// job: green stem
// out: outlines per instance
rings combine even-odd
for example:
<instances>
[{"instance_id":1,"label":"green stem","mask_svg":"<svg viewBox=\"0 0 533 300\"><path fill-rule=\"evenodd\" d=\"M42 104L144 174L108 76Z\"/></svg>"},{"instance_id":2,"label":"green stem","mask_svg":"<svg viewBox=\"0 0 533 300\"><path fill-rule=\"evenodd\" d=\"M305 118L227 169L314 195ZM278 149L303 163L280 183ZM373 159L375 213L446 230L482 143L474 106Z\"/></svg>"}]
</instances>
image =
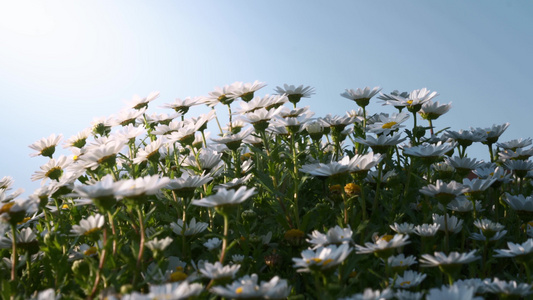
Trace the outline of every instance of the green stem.
<instances>
[{"instance_id":1,"label":"green stem","mask_svg":"<svg viewBox=\"0 0 533 300\"><path fill-rule=\"evenodd\" d=\"M373 205L372 212L372 216L374 216L378 211L378 207L380 194L380 190L381 180L382 174L383 160L379 162L378 167L378 178L376 178L376 192Z\"/></svg>"},{"instance_id":2,"label":"green stem","mask_svg":"<svg viewBox=\"0 0 533 300\"><path fill-rule=\"evenodd\" d=\"M107 230L107 226L104 226L103 239L103 247L102 252L100 258L99 266L97 271L95 280L91 293L88 298L93 299L94 298L97 291L100 280L101 274L104 264L106 258Z\"/></svg>"},{"instance_id":3,"label":"green stem","mask_svg":"<svg viewBox=\"0 0 533 300\"><path fill-rule=\"evenodd\" d=\"M529 266L527 262L524 262L523 265L524 265L527 277L527 283L531 283L531 274Z\"/></svg>"},{"instance_id":4,"label":"green stem","mask_svg":"<svg viewBox=\"0 0 533 300\"><path fill-rule=\"evenodd\" d=\"M407 197L408 191L409 191L409 187L411 176L413 161L412 157L411 159L411 162L409 166L409 169L407 175L407 181L405 185L404 192L404 202Z\"/></svg>"},{"instance_id":5,"label":"green stem","mask_svg":"<svg viewBox=\"0 0 533 300\"><path fill-rule=\"evenodd\" d=\"M16 271L17 261L18 257L16 251L16 226L15 224L11 224L12 234L12 260L11 277L11 281L14 282L15 282L16 278Z\"/></svg>"},{"instance_id":6,"label":"green stem","mask_svg":"<svg viewBox=\"0 0 533 300\"><path fill-rule=\"evenodd\" d=\"M294 179L293 177L294 185L293 206L295 218L295 224L297 229L300 229L299 211L298 202L298 194L299 178L299 174L296 149L295 140L294 134L291 134L291 141L290 146L292 150L293 167Z\"/></svg>"},{"instance_id":7,"label":"green stem","mask_svg":"<svg viewBox=\"0 0 533 300\"><path fill-rule=\"evenodd\" d=\"M112 238L112 255L115 256L116 254L117 247L116 234L116 229L113 218L113 213L112 215L110 211L108 211L108 215L110 226L111 224Z\"/></svg>"},{"instance_id":8,"label":"green stem","mask_svg":"<svg viewBox=\"0 0 533 300\"><path fill-rule=\"evenodd\" d=\"M214 108L214 107L211 109L215 110L215 119L219 129L220 131L221 136L223 133L223 131L217 116L216 111Z\"/></svg>"},{"instance_id":9,"label":"green stem","mask_svg":"<svg viewBox=\"0 0 533 300\"><path fill-rule=\"evenodd\" d=\"M367 220L366 209L366 199L364 187L363 181L360 182L361 192L361 203L362 217L362 221L366 221Z\"/></svg>"},{"instance_id":10,"label":"green stem","mask_svg":"<svg viewBox=\"0 0 533 300\"><path fill-rule=\"evenodd\" d=\"M444 216L445 225L445 229L444 227L445 233L445 253L448 254L449 252L449 238L448 221L448 216L446 210Z\"/></svg>"},{"instance_id":11,"label":"green stem","mask_svg":"<svg viewBox=\"0 0 533 300\"><path fill-rule=\"evenodd\" d=\"M225 256L227 245L229 229L229 218L228 216L224 214L223 216L224 218L224 233L222 246L222 250L220 256L219 262L222 264L223 264Z\"/></svg>"},{"instance_id":12,"label":"green stem","mask_svg":"<svg viewBox=\"0 0 533 300\"><path fill-rule=\"evenodd\" d=\"M134 278L133 283L134 287L136 283L142 269L142 259L144 254L145 234L144 222L142 212L140 207L137 207L140 229L140 235L139 250L136 265L136 269ZM184 225L185 227L185 222Z\"/></svg>"},{"instance_id":13,"label":"green stem","mask_svg":"<svg viewBox=\"0 0 533 300\"><path fill-rule=\"evenodd\" d=\"M227 104L229 116L229 130L232 134L233 129L232 118L232 113L230 104Z\"/></svg>"},{"instance_id":14,"label":"green stem","mask_svg":"<svg viewBox=\"0 0 533 300\"><path fill-rule=\"evenodd\" d=\"M489 149L489 153L491 162L494 162L494 155L493 153L492 144L487 144L487 145Z\"/></svg>"}]
</instances>

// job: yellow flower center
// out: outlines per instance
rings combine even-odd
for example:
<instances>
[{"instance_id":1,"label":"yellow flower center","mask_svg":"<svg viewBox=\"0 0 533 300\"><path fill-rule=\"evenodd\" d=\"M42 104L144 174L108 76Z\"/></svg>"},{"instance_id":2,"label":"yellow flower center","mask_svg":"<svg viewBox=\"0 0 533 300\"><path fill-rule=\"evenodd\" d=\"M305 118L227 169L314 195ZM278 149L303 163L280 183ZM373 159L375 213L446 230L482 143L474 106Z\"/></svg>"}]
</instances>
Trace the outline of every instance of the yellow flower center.
<instances>
[{"instance_id":1,"label":"yellow flower center","mask_svg":"<svg viewBox=\"0 0 533 300\"><path fill-rule=\"evenodd\" d=\"M188 276L184 272L178 271L174 272L170 275L170 281L172 282L176 282L185 280Z\"/></svg>"},{"instance_id":2,"label":"yellow flower center","mask_svg":"<svg viewBox=\"0 0 533 300\"><path fill-rule=\"evenodd\" d=\"M342 189L341 185L337 184L335 185L333 185L329 187L330 192L333 193L340 193Z\"/></svg>"},{"instance_id":3,"label":"yellow flower center","mask_svg":"<svg viewBox=\"0 0 533 300\"><path fill-rule=\"evenodd\" d=\"M74 155L73 158L74 161L76 161L80 158L79 157L78 155Z\"/></svg>"},{"instance_id":4,"label":"yellow flower center","mask_svg":"<svg viewBox=\"0 0 533 300\"><path fill-rule=\"evenodd\" d=\"M235 291L236 294L242 294L243 290L243 288L242 287L238 287Z\"/></svg>"},{"instance_id":5,"label":"yellow flower center","mask_svg":"<svg viewBox=\"0 0 533 300\"><path fill-rule=\"evenodd\" d=\"M4 205L0 208L0 214L5 213L9 213L11 208L15 203L16 202L12 202L8 203Z\"/></svg>"},{"instance_id":6,"label":"yellow flower center","mask_svg":"<svg viewBox=\"0 0 533 300\"><path fill-rule=\"evenodd\" d=\"M401 286L409 285L412 283L409 281L403 281L405 282L401 282L400 285Z\"/></svg>"},{"instance_id":7,"label":"yellow flower center","mask_svg":"<svg viewBox=\"0 0 533 300\"><path fill-rule=\"evenodd\" d=\"M407 104L412 105L413 101L414 100L409 100L408 99Z\"/></svg>"},{"instance_id":8,"label":"yellow flower center","mask_svg":"<svg viewBox=\"0 0 533 300\"><path fill-rule=\"evenodd\" d=\"M296 229L289 229L284 235L285 239L296 238L301 238L305 235L303 231Z\"/></svg>"},{"instance_id":9,"label":"yellow flower center","mask_svg":"<svg viewBox=\"0 0 533 300\"><path fill-rule=\"evenodd\" d=\"M30 217L26 217L20 222L17 223L19 224L23 224L32 219Z\"/></svg>"},{"instance_id":10,"label":"yellow flower center","mask_svg":"<svg viewBox=\"0 0 533 300\"><path fill-rule=\"evenodd\" d=\"M93 255L97 252L96 246L95 248L94 246L89 248L85 251L84 250L84 255L88 256Z\"/></svg>"},{"instance_id":11,"label":"yellow flower center","mask_svg":"<svg viewBox=\"0 0 533 300\"><path fill-rule=\"evenodd\" d=\"M334 259L330 259L324 260L320 258L313 258L308 260L307 261L308 265L309 264L313 262L316 264L322 264L320 265L325 266L334 261L332 260Z\"/></svg>"},{"instance_id":12,"label":"yellow flower center","mask_svg":"<svg viewBox=\"0 0 533 300\"><path fill-rule=\"evenodd\" d=\"M385 241L388 242L392 240L394 236L392 235L385 235L380 238L380 239Z\"/></svg>"},{"instance_id":13,"label":"yellow flower center","mask_svg":"<svg viewBox=\"0 0 533 300\"><path fill-rule=\"evenodd\" d=\"M85 232L84 235L89 235L99 230L98 226L97 228L93 228Z\"/></svg>"},{"instance_id":14,"label":"yellow flower center","mask_svg":"<svg viewBox=\"0 0 533 300\"><path fill-rule=\"evenodd\" d=\"M383 130L384 129L391 129L395 124L396 126L397 122L389 122L382 125Z\"/></svg>"},{"instance_id":15,"label":"yellow flower center","mask_svg":"<svg viewBox=\"0 0 533 300\"><path fill-rule=\"evenodd\" d=\"M66 204L63 204L61 208L63 209L67 209L70 207Z\"/></svg>"}]
</instances>

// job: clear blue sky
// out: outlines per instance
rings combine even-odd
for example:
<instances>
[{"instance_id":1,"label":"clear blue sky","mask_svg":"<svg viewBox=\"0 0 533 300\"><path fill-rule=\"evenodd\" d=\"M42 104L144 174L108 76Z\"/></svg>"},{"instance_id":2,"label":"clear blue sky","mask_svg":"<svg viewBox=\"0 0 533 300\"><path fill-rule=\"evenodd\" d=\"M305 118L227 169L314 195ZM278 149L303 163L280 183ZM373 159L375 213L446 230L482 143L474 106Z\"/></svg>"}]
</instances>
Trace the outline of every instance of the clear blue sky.
<instances>
[{"instance_id":1,"label":"clear blue sky","mask_svg":"<svg viewBox=\"0 0 533 300\"><path fill-rule=\"evenodd\" d=\"M453 102L453 109L435 124L451 126L455 130L489 126L506 122L512 123L501 140L532 136L530 115L533 110L529 88L533 81L533 2L524 0L448 1L404 1L390 0L342 1L38 1L0 1L0 127L2 134L0 152L0 176L13 175L16 188L23 187L29 195L40 183L30 181L31 174L48 161L42 157L30 158L28 145L53 133L62 133L66 139L89 126L92 119L117 113L136 94L144 97L152 91L160 91L162 96L151 105L151 112L162 111L154 108L177 98L206 95L216 87L239 81L250 82L258 80L269 83L259 94L271 94L276 86L286 83L310 85L316 88L316 95L302 104L307 105L321 117L327 113L342 114L356 107L354 103L338 95L348 88L382 86L384 93L394 90L409 91L424 87L439 92L439 102ZM394 111L373 102L368 109L371 113ZM471 156L486 158L485 148L472 149ZM205 108L199 108L192 113L208 112Z\"/></svg>"}]
</instances>

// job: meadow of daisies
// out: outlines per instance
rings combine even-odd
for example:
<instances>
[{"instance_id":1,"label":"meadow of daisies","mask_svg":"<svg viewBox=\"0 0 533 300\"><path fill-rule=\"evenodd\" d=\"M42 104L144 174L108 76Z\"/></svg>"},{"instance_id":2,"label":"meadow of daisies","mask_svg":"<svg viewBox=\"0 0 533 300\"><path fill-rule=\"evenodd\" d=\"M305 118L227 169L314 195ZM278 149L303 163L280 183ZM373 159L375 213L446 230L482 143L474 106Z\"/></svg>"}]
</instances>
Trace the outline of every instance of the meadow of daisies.
<instances>
[{"instance_id":1,"label":"meadow of daisies","mask_svg":"<svg viewBox=\"0 0 533 300\"><path fill-rule=\"evenodd\" d=\"M313 87L285 85L276 87L273 94L258 95L267 84L258 81L251 83L238 82L215 90L204 97L179 99L163 104L156 93L133 99L127 108L107 118L96 119L89 127L67 139L55 133L30 145L36 155L49 159L31 178L43 184L25 199L10 176L0 179L0 294L3 299L234 299L491 299L532 297L533 235L532 139L504 140L508 123L453 131L446 126L446 115L452 105L437 102L438 94L425 88L409 92L385 91L380 88L348 89L339 96L348 110L346 114L316 117L305 101L315 93ZM490 162L468 156L468 148L474 143L485 144ZM366 109L371 101L381 102L396 112L389 114ZM197 105L210 106L209 114L191 115L189 109ZM169 110L166 114L150 113L153 105ZM69 156L58 154L60 146L72 152Z\"/></svg>"}]
</instances>

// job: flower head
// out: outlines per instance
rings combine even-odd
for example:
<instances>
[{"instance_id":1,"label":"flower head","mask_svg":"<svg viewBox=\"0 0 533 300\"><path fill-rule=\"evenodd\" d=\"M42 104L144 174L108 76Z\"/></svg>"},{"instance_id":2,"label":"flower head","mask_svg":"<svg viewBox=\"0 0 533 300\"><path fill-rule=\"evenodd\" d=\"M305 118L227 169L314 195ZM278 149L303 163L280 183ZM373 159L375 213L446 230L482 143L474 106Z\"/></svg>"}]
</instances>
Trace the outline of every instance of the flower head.
<instances>
[{"instance_id":1,"label":"flower head","mask_svg":"<svg viewBox=\"0 0 533 300\"><path fill-rule=\"evenodd\" d=\"M478 250L472 250L471 252L465 253L459 253L454 251L449 253L449 256L442 252L435 252L434 255L427 254L423 254L420 260L421 266L426 267L432 267L444 265L457 265L469 263L476 260L480 259L481 257L475 255Z\"/></svg>"},{"instance_id":2,"label":"flower head","mask_svg":"<svg viewBox=\"0 0 533 300\"><path fill-rule=\"evenodd\" d=\"M243 186L236 190L229 190L222 188L217 190L217 193L199 200L193 200L192 203L194 205L208 207L214 207L232 205L236 205L241 203L249 198L255 194L255 188L248 189L247 187Z\"/></svg>"},{"instance_id":3,"label":"flower head","mask_svg":"<svg viewBox=\"0 0 533 300\"><path fill-rule=\"evenodd\" d=\"M258 277L256 273L251 275L247 275L234 281L233 283L229 284L224 287L218 286L211 288L211 292L223 297L236 299L240 298L249 299L265 298L266 299L282 299L287 298L290 293L290 287L287 281L276 276L269 281L262 281L258 284Z\"/></svg>"},{"instance_id":4,"label":"flower head","mask_svg":"<svg viewBox=\"0 0 533 300\"><path fill-rule=\"evenodd\" d=\"M206 230L209 224L204 222L196 222L196 219L193 217L188 225L186 223L184 227L184 223L182 219L180 219L175 223L171 223L170 226L173 232L177 234L178 235L186 236L190 236L195 235L202 232Z\"/></svg>"},{"instance_id":5,"label":"flower head","mask_svg":"<svg viewBox=\"0 0 533 300\"><path fill-rule=\"evenodd\" d=\"M36 142L30 145L29 146L29 147L38 152L30 154L30 156L34 157L40 155L51 158L55 151L55 148L59 142L63 137L62 133L58 135L53 134L47 138L43 138Z\"/></svg>"},{"instance_id":6,"label":"flower head","mask_svg":"<svg viewBox=\"0 0 533 300\"><path fill-rule=\"evenodd\" d=\"M356 90L350 89L346 89L345 92L341 93L341 96L348 99L352 100L356 102L358 106L362 107L366 107L369 103L369 100L375 95L381 91L381 87L375 87L372 89L369 87L365 87L364 89L358 88Z\"/></svg>"},{"instance_id":7,"label":"flower head","mask_svg":"<svg viewBox=\"0 0 533 300\"><path fill-rule=\"evenodd\" d=\"M346 228L342 228L337 225L336 227L330 228L326 234L322 233L317 230L313 231L309 236L311 238L306 241L314 245L313 249L317 249L319 247L323 247L332 244L338 245L346 243L350 243L353 242L352 237L352 231L350 227Z\"/></svg>"},{"instance_id":8,"label":"flower head","mask_svg":"<svg viewBox=\"0 0 533 300\"><path fill-rule=\"evenodd\" d=\"M353 249L347 244L343 244L339 246L335 245L330 245L326 247L321 246L313 250L303 250L301 253L302 258L293 258L294 264L293 268L298 268L296 272L310 272L311 270L324 271L329 270L335 267L343 262Z\"/></svg>"},{"instance_id":9,"label":"flower head","mask_svg":"<svg viewBox=\"0 0 533 300\"><path fill-rule=\"evenodd\" d=\"M213 264L206 262L203 267L199 269L200 273L204 275L205 277L216 280L225 279L233 279L240 268L240 265L233 265L223 266L220 262L216 262Z\"/></svg>"},{"instance_id":10,"label":"flower head","mask_svg":"<svg viewBox=\"0 0 533 300\"><path fill-rule=\"evenodd\" d=\"M420 285L421 283L427 276L426 274L419 273L415 271L410 270L406 270L401 276L397 276L396 278L391 278L390 277L389 282L394 283L394 287L396 288L407 289Z\"/></svg>"},{"instance_id":11,"label":"flower head","mask_svg":"<svg viewBox=\"0 0 533 300\"><path fill-rule=\"evenodd\" d=\"M297 87L293 85L290 85L284 84L283 87L278 86L275 88L275 92L281 95L285 94L288 97L289 101L295 105L299 102L302 97L307 98L308 98L312 95L315 94L315 89L313 87L301 85Z\"/></svg>"},{"instance_id":12,"label":"flower head","mask_svg":"<svg viewBox=\"0 0 533 300\"><path fill-rule=\"evenodd\" d=\"M103 215L97 214L90 216L86 219L81 220L79 225L73 225L71 231L72 234L77 235L89 235L94 232L98 231L104 224L105 220Z\"/></svg>"}]
</instances>

